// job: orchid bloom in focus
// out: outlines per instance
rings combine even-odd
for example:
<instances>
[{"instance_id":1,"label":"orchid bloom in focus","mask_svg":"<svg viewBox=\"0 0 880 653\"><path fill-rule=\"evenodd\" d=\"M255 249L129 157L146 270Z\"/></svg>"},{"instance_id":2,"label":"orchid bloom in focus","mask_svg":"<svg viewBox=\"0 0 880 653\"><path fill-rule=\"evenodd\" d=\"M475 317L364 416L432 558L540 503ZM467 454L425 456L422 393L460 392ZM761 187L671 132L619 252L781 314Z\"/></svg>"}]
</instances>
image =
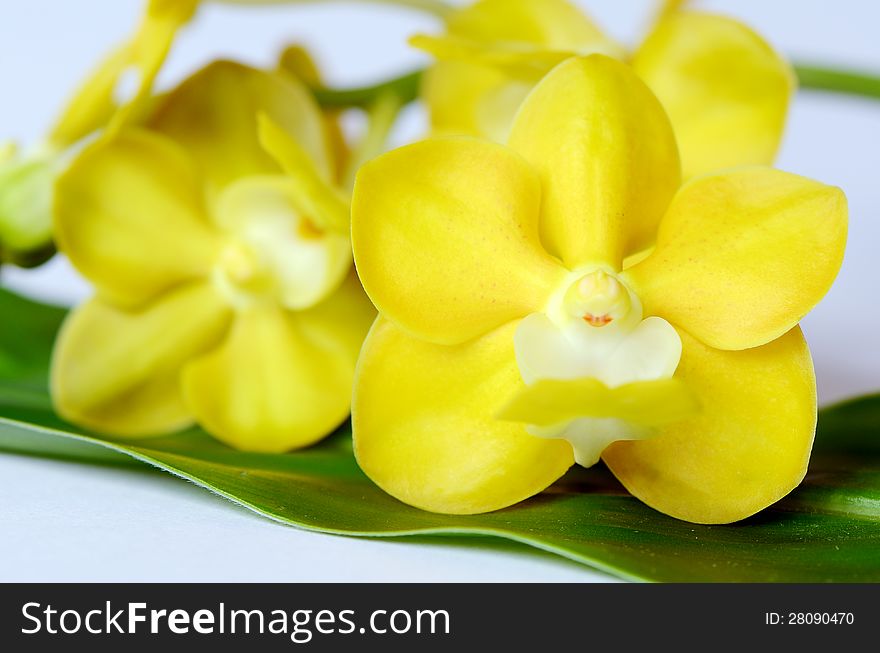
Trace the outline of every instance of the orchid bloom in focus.
<instances>
[{"instance_id":1,"label":"orchid bloom in focus","mask_svg":"<svg viewBox=\"0 0 880 653\"><path fill-rule=\"evenodd\" d=\"M244 450L278 452L309 445L331 432L348 417L354 365L363 339L375 314L353 271L349 235L349 205L347 195L335 186L336 164L325 131L324 117L305 87L285 71L266 72L220 61L195 74L161 101L142 126L123 128L83 150L58 183L55 207L58 246L96 289L95 297L73 311L62 328L54 351L51 384L56 409L64 418L93 429L131 438L174 432L196 422L222 441Z\"/></svg>"},{"instance_id":2,"label":"orchid bloom in focus","mask_svg":"<svg viewBox=\"0 0 880 653\"><path fill-rule=\"evenodd\" d=\"M781 498L802 480L808 464L816 421L816 386L810 355L797 323L828 291L841 264L846 238L846 201L840 189L763 166L742 167L693 178L682 185L676 137L662 105L630 67L603 54L566 60L540 82L519 110L506 146L468 137L437 137L387 153L362 168L355 187L352 210L352 241L358 273L380 316L366 340L356 374L352 414L356 457L367 475L390 494L415 507L442 513L477 513L507 507L540 492L562 476L575 461L588 466L601 458L632 495L666 514L692 522L723 523L744 519ZM632 258L654 242L649 254Z\"/></svg>"},{"instance_id":3,"label":"orchid bloom in focus","mask_svg":"<svg viewBox=\"0 0 880 653\"><path fill-rule=\"evenodd\" d=\"M632 54L603 34L582 11L567 0L481 0L448 15L445 34L438 36L417 35L410 41L439 60L426 72L423 91L435 133L485 136L504 143L520 104L537 82L555 65L572 56L601 53L627 61L662 103L672 123L680 149L684 178L735 165L772 165L782 137L789 102L797 82L791 66L751 29L732 18L682 9L682 2L670 2L642 44Z\"/></svg>"}]
</instances>

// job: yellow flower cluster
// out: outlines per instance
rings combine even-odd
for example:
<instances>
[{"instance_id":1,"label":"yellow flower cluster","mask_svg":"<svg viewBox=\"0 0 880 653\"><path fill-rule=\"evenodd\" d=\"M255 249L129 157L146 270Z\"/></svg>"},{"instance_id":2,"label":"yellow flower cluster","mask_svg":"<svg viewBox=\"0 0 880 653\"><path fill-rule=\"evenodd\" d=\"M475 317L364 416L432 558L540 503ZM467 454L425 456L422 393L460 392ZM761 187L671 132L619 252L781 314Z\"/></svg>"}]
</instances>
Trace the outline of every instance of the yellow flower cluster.
<instances>
[{"instance_id":1,"label":"yellow flower cluster","mask_svg":"<svg viewBox=\"0 0 880 653\"><path fill-rule=\"evenodd\" d=\"M826 294L842 262L847 226L846 197L836 188L771 168L796 80L789 65L750 27L670 1L641 45L630 51L606 36L568 0L483 0L446 12L438 34L413 36L412 43L437 59L424 76L421 98L430 112L432 135L372 159L360 168L352 192L345 181L369 147L352 156L341 138L334 109L321 109L309 88L321 82L306 54L292 48L275 71L216 61L163 95L152 86L178 30L192 18L199 0L150 0L140 28L86 82L35 157L0 156L0 243L12 243L2 228L12 223L32 225L14 249L23 251L53 233L56 245L94 286L95 296L70 314L55 344L51 383L56 410L65 419L124 438L168 434L196 423L231 447L280 453L315 443L351 416L357 460L370 479L403 502L438 513L476 513L510 506L546 489L575 463L590 467L601 459L633 495L666 514L693 522L727 523L752 515L785 495L804 478L816 421L816 377L798 322ZM133 76L133 92L120 99L120 87ZM399 2L437 9L439 2Z\"/></svg>"}]
</instances>

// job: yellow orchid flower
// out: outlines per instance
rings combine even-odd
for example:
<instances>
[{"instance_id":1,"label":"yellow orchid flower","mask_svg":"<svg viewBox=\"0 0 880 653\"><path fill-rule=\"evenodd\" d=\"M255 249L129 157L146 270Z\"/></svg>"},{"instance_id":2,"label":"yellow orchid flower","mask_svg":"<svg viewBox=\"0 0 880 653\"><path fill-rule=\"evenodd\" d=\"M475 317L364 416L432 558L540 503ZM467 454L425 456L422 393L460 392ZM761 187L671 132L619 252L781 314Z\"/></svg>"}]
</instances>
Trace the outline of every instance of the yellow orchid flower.
<instances>
[{"instance_id":1,"label":"yellow orchid flower","mask_svg":"<svg viewBox=\"0 0 880 653\"><path fill-rule=\"evenodd\" d=\"M55 205L57 241L79 271L96 286L97 295L73 312L62 327L53 356L51 386L56 409L65 419L128 438L172 432L197 422L223 442L245 450L279 452L313 443L337 427L348 415L353 371L360 346L375 313L351 268L348 198L333 184L335 163L324 130L324 117L305 88L283 71L265 72L222 61L199 72L166 97L142 127L129 127L86 148L59 180Z\"/></svg>"},{"instance_id":2,"label":"yellow orchid flower","mask_svg":"<svg viewBox=\"0 0 880 653\"><path fill-rule=\"evenodd\" d=\"M568 57L601 52L627 61L661 101L676 131L685 179L725 167L772 163L781 141L789 101L796 84L792 68L759 35L738 21L717 15L683 10L680 2L668 2L655 26L641 45L631 54L602 34L593 22L568 0L481 0L448 16L444 36L415 36L410 42L434 55L439 61L426 72L423 93L435 132L485 136L504 143L518 107L536 82L554 66Z\"/></svg>"},{"instance_id":3,"label":"yellow orchid flower","mask_svg":"<svg viewBox=\"0 0 880 653\"><path fill-rule=\"evenodd\" d=\"M9 147L6 156L0 155L0 260L23 265L39 264L52 254L52 199L54 182L69 160L69 149L87 136L113 122L118 126L141 115L150 101L152 86L179 28L189 20L198 4L198 0L148 0L144 14L134 35L108 56L86 80L64 109L43 143L21 153L17 147ZM123 97L124 86L131 75L135 76L132 98Z\"/></svg>"},{"instance_id":4,"label":"yellow orchid flower","mask_svg":"<svg viewBox=\"0 0 880 653\"><path fill-rule=\"evenodd\" d=\"M632 494L666 514L692 522L726 523L751 515L788 493L804 477L816 421L816 388L810 355L797 323L828 290L841 264L846 236L846 200L841 190L767 167L744 167L680 182L680 163L672 127L659 101L627 65L600 54L567 60L542 80L520 109L507 146L468 137L437 137L390 152L363 167L357 179L352 206L352 239L357 270L380 315L366 340L356 374L352 416L357 460L368 475L387 492L410 505L443 513L475 513L503 508L536 494L562 476L575 460L587 466L601 458ZM656 247L638 263L628 257L656 237Z\"/></svg>"}]
</instances>

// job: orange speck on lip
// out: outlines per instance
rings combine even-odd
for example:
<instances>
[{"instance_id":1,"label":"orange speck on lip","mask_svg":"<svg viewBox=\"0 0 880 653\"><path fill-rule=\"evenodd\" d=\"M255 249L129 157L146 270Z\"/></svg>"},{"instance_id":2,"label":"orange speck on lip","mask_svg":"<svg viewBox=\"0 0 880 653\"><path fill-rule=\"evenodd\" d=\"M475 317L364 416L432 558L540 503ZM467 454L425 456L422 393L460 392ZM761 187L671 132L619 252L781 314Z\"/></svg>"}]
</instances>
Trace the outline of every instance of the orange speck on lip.
<instances>
[{"instance_id":1,"label":"orange speck on lip","mask_svg":"<svg viewBox=\"0 0 880 653\"><path fill-rule=\"evenodd\" d=\"M588 313L583 316L583 320L592 326L597 327L607 326L606 325L613 321L613 319L610 315L604 314L605 315L596 316Z\"/></svg>"},{"instance_id":2,"label":"orange speck on lip","mask_svg":"<svg viewBox=\"0 0 880 653\"><path fill-rule=\"evenodd\" d=\"M303 240L315 240L321 238L325 233L318 227L317 227L313 221L307 218L303 218L297 225L297 233Z\"/></svg>"}]
</instances>

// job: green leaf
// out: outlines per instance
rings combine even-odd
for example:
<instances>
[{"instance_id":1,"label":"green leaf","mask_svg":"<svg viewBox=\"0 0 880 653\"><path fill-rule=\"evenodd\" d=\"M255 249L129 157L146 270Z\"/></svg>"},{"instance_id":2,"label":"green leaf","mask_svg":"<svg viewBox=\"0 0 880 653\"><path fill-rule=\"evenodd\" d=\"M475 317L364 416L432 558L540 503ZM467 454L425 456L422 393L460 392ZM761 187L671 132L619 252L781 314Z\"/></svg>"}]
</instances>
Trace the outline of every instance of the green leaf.
<instances>
[{"instance_id":1,"label":"green leaf","mask_svg":"<svg viewBox=\"0 0 880 653\"><path fill-rule=\"evenodd\" d=\"M452 516L427 513L399 503L373 485L359 470L352 455L347 427L317 447L286 455L247 454L228 449L196 429L171 437L129 443L95 435L61 422L51 411L46 398L21 400L22 388L7 366L0 380L0 450L123 465L132 458L178 475L274 520L316 531L359 536L443 535L448 536L492 536L520 542L628 579L664 581L880 581L880 396L865 398L822 411L812 468L804 484L789 497L754 517L731 526L701 526L678 521L656 512L630 497L604 468L575 470L545 493L509 509L477 516ZM37 362L46 360L49 343L28 332L28 325L57 323L58 312L0 294L0 347L22 342L17 360L33 388ZM9 313L10 302L16 303L18 313Z\"/></svg>"},{"instance_id":2,"label":"green leaf","mask_svg":"<svg viewBox=\"0 0 880 653\"><path fill-rule=\"evenodd\" d=\"M41 405L47 405L46 380L54 337L66 313L65 309L37 303L0 289L0 382L5 384L6 392L19 392L22 396L26 395Z\"/></svg>"}]
</instances>

